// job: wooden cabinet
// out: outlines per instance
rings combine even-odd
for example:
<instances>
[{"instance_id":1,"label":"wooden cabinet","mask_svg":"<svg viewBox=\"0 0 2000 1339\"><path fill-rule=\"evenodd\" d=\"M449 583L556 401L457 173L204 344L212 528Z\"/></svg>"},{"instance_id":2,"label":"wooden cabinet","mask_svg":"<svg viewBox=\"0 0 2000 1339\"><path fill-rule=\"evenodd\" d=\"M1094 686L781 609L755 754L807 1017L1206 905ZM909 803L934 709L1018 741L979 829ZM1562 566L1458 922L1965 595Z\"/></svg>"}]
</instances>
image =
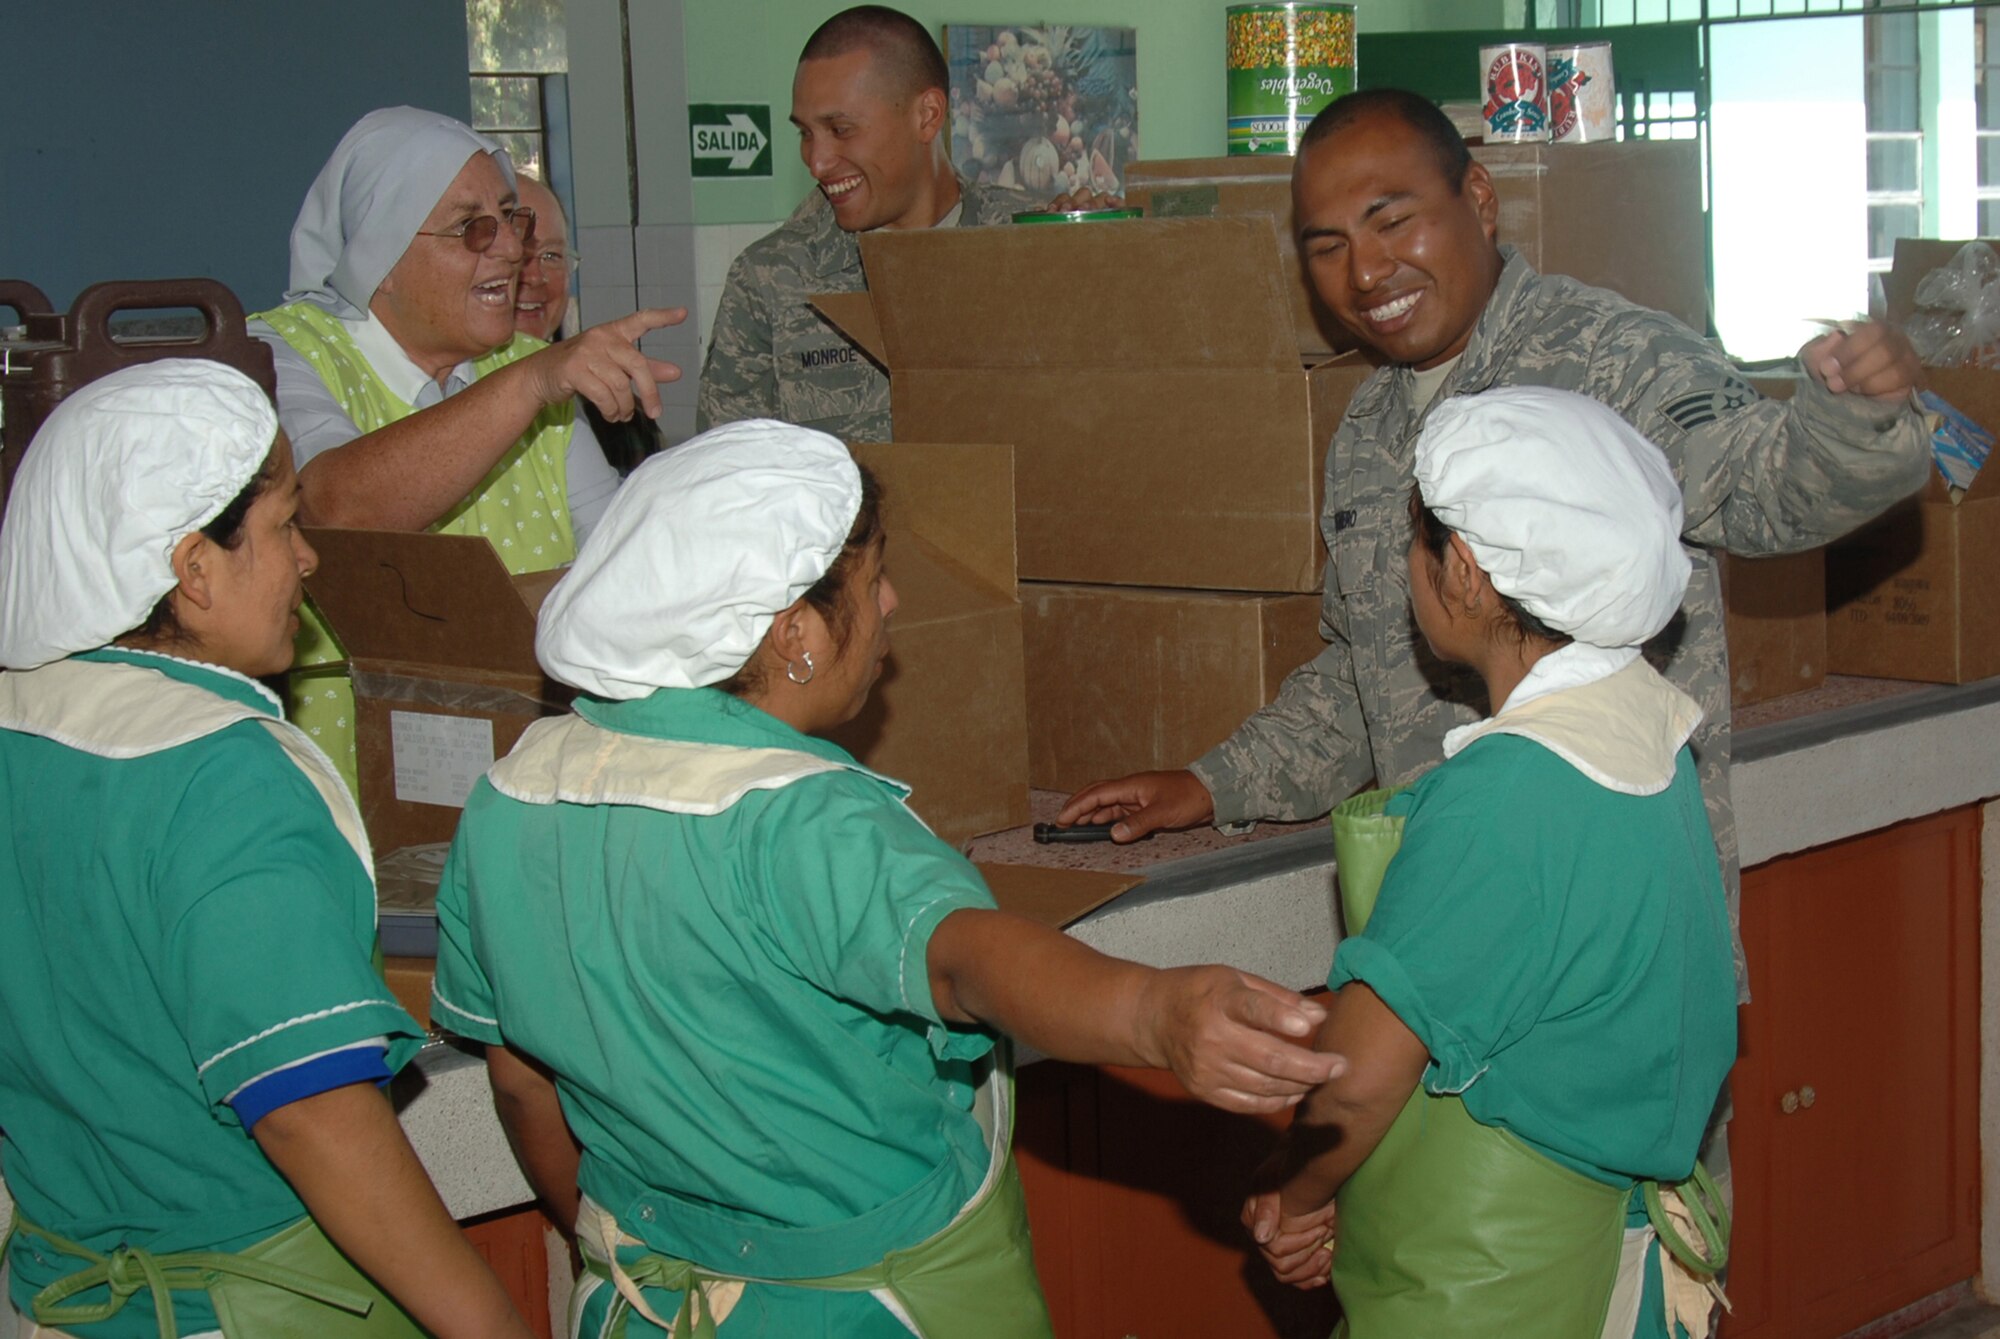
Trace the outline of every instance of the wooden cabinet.
<instances>
[{"instance_id":1,"label":"wooden cabinet","mask_svg":"<svg viewBox=\"0 0 2000 1339\"><path fill-rule=\"evenodd\" d=\"M1737 1227L1729 1289L1737 1310L1721 1329L1725 1339L1810 1339L1837 1336L1975 1273L1978 1262L1979 811L1968 807L1760 865L1744 875L1743 926L1754 1000L1741 1014L1740 1058L1732 1077L1736 1116L1731 1128Z\"/></svg>"},{"instance_id":2,"label":"wooden cabinet","mask_svg":"<svg viewBox=\"0 0 2000 1339\"><path fill-rule=\"evenodd\" d=\"M462 1223L466 1236L499 1279L513 1303L539 1339L551 1339L552 1321L550 1310L547 1232L553 1229L549 1219L536 1207L531 1206L488 1215Z\"/></svg>"},{"instance_id":3,"label":"wooden cabinet","mask_svg":"<svg viewBox=\"0 0 2000 1339\"><path fill-rule=\"evenodd\" d=\"M1059 1339L1178 1339L1201 1334L1243 1339L1325 1339L1336 1318L1330 1289L1304 1293L1275 1284L1254 1252L1237 1218L1250 1178L1290 1116L1258 1118L1228 1114L1190 1099L1171 1075L1156 1071L1083 1067L1044 1061L1021 1070L1015 1147L1022 1171L1037 1262Z\"/></svg>"}]
</instances>

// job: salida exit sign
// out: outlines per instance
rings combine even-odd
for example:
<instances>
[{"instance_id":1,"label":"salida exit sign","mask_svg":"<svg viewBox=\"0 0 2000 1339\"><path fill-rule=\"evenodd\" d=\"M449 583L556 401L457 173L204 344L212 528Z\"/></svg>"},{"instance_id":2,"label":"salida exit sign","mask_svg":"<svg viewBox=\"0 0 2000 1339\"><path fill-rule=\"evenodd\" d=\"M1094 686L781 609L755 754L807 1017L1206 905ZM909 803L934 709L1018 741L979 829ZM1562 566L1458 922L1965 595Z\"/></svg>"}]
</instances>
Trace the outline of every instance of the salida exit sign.
<instances>
[{"instance_id":1,"label":"salida exit sign","mask_svg":"<svg viewBox=\"0 0 2000 1339\"><path fill-rule=\"evenodd\" d=\"M692 176L699 177L769 177L772 173L771 112L769 104L689 104Z\"/></svg>"}]
</instances>

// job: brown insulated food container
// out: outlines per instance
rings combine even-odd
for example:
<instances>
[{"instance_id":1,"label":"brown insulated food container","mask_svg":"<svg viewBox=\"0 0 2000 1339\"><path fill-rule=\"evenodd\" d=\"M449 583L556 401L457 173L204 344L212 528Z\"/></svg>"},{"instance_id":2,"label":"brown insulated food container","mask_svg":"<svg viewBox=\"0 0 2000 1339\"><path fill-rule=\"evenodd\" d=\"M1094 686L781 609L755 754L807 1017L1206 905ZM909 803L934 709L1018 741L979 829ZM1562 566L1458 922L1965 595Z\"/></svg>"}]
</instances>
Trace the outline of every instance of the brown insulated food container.
<instances>
[{"instance_id":1,"label":"brown insulated food container","mask_svg":"<svg viewBox=\"0 0 2000 1339\"><path fill-rule=\"evenodd\" d=\"M245 315L235 295L217 280L195 279L108 281L84 289L66 316L47 311L47 300L30 285L14 281L0 291L0 302L17 306L26 320L26 339L0 343L0 501L35 431L58 404L78 388L118 368L166 358L206 358L243 370L275 398L275 372L269 348L247 332ZM110 320L119 313L192 308L204 318L205 330L193 338L113 338ZM33 312L18 305L39 299L43 311Z\"/></svg>"}]
</instances>

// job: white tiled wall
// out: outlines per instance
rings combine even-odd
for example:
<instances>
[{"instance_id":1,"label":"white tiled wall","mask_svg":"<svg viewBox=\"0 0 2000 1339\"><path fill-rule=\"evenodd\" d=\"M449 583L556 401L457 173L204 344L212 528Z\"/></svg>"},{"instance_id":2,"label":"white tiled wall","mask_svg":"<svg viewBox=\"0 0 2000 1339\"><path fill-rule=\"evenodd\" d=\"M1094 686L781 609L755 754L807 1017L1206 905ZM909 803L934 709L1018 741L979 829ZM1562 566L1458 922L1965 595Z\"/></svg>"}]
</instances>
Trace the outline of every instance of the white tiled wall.
<instances>
[{"instance_id":1,"label":"white tiled wall","mask_svg":"<svg viewBox=\"0 0 2000 1339\"><path fill-rule=\"evenodd\" d=\"M735 224L702 225L694 228L693 249L696 296L695 312L700 344L705 352L712 331L715 313L730 265L745 247L778 227L781 221Z\"/></svg>"}]
</instances>

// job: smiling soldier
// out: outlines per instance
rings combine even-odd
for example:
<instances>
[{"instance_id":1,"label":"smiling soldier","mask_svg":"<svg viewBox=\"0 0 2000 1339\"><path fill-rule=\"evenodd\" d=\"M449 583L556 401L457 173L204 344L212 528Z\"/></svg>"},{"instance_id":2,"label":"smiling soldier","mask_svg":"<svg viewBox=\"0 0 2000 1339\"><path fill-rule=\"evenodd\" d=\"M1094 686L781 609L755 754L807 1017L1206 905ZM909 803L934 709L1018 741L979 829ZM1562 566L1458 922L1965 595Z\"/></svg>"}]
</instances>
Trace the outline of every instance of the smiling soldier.
<instances>
[{"instance_id":1,"label":"smiling soldier","mask_svg":"<svg viewBox=\"0 0 2000 1339\"><path fill-rule=\"evenodd\" d=\"M1314 118L1293 170L1294 220L1310 283L1342 324L1386 363L1357 390L1328 452L1322 532L1329 549L1320 629L1330 645L1287 679L1276 699L1188 769L1143 773L1086 787L1065 804L1059 822L1112 822L1115 841L1205 822L1317 818L1373 778L1380 787L1408 785L1445 758L1448 733L1506 705L1484 702L1484 689L1427 654L1409 616L1410 586L1399 559L1411 541L1412 448L1432 409L1448 398L1508 386L1537 386L1583 393L1611 408L1663 450L1681 487L1692 574L1680 614L1645 652L1704 712L1692 742L1735 923L1738 872L1728 787L1730 700L1717 549L1755 556L1809 549L1845 534L1923 484L1928 436L1910 398L1921 371L1906 338L1888 326L1866 322L1815 341L1800 352L1806 376L1790 402L1769 401L1747 385L1715 347L1673 319L1565 277L1540 275L1512 248L1496 244L1499 204L1491 178L1437 107L1407 91L1373 90L1342 97ZM1740 943L1736 948L1739 993L1744 990Z\"/></svg>"},{"instance_id":2,"label":"smiling soldier","mask_svg":"<svg viewBox=\"0 0 2000 1339\"><path fill-rule=\"evenodd\" d=\"M866 289L856 234L873 229L995 224L1047 203L1021 193L967 181L956 174L947 155L948 72L936 44L919 23L894 9L871 5L848 9L825 22L806 43L795 74L791 119L800 136L800 153L818 185L782 227L747 247L730 268L701 377L697 422L701 429L748 418L773 418L819 428L848 442L890 439L889 378L809 304L813 295Z\"/></svg>"}]
</instances>

